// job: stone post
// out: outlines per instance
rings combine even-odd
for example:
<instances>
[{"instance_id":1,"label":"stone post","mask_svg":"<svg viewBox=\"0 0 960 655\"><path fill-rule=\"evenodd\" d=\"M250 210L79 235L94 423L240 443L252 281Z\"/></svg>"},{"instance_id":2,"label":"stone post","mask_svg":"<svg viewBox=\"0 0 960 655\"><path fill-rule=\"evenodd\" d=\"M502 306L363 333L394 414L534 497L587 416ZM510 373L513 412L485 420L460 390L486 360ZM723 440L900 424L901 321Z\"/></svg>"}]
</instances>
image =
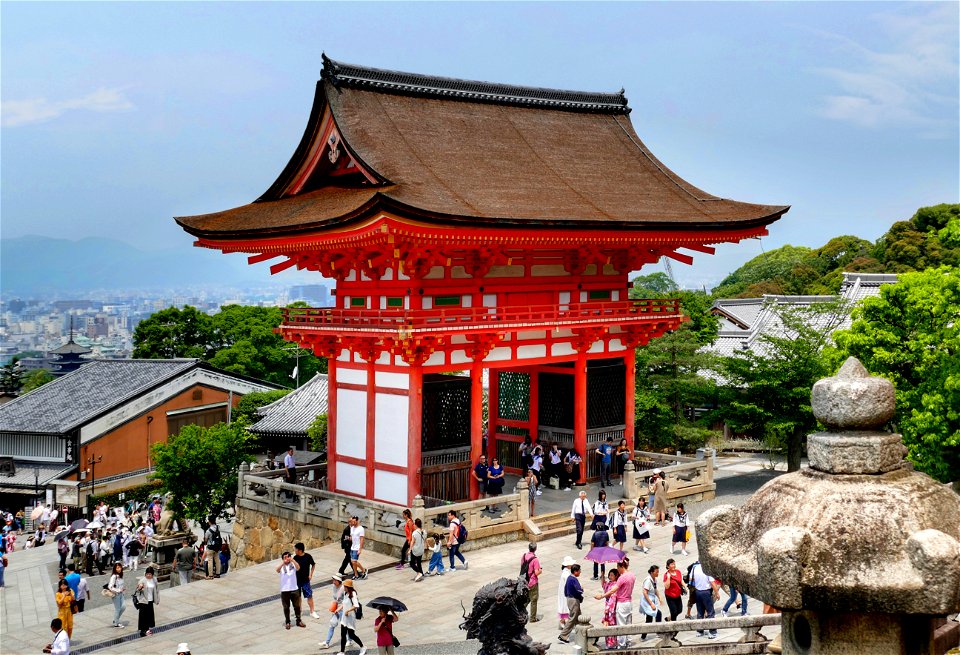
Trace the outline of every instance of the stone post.
<instances>
[{"instance_id":1,"label":"stone post","mask_svg":"<svg viewBox=\"0 0 960 655\"><path fill-rule=\"evenodd\" d=\"M246 492L245 477L251 468L247 462L242 462L238 471L238 489L237 498L241 499L246 497Z\"/></svg>"},{"instance_id":2,"label":"stone post","mask_svg":"<svg viewBox=\"0 0 960 655\"><path fill-rule=\"evenodd\" d=\"M421 495L416 495L413 500L411 511L413 520L420 519L422 524L424 522L425 512L425 506L424 501Z\"/></svg>"},{"instance_id":3,"label":"stone post","mask_svg":"<svg viewBox=\"0 0 960 655\"><path fill-rule=\"evenodd\" d=\"M521 479L517 485L517 490L519 495L518 520L522 521L530 518L529 497L529 491L528 484L525 479Z\"/></svg>"},{"instance_id":4,"label":"stone post","mask_svg":"<svg viewBox=\"0 0 960 655\"><path fill-rule=\"evenodd\" d=\"M591 617L581 613L578 619L578 623L574 630L574 643L580 654L591 652L598 652L598 648L590 646L590 639L588 635L588 631L591 627Z\"/></svg>"},{"instance_id":5,"label":"stone post","mask_svg":"<svg viewBox=\"0 0 960 655\"><path fill-rule=\"evenodd\" d=\"M638 478L634 461L631 459L626 462L623 475L623 493L625 498L635 503L640 496L640 492L637 478Z\"/></svg>"}]
</instances>

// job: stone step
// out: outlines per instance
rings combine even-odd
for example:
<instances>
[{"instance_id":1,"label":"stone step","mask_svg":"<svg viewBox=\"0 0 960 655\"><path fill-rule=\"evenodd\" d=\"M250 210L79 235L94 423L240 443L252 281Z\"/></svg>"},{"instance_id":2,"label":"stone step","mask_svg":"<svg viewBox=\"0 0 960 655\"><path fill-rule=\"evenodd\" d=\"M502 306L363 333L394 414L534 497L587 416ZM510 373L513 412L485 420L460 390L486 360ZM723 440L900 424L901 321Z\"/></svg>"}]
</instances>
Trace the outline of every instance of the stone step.
<instances>
[{"instance_id":1,"label":"stone step","mask_svg":"<svg viewBox=\"0 0 960 655\"><path fill-rule=\"evenodd\" d=\"M575 533L575 526L571 524L572 525L552 528L546 530L542 530L540 534L531 536L531 540L538 542L559 537L570 535Z\"/></svg>"}]
</instances>

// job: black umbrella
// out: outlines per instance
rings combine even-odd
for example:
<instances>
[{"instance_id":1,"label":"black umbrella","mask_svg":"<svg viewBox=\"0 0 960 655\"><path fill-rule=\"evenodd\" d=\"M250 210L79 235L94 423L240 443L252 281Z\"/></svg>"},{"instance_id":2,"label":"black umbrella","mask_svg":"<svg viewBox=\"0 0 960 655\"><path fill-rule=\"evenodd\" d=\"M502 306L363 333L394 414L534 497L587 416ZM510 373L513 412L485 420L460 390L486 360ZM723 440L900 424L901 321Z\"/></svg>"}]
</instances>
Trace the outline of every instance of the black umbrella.
<instances>
[{"instance_id":1,"label":"black umbrella","mask_svg":"<svg viewBox=\"0 0 960 655\"><path fill-rule=\"evenodd\" d=\"M376 609L382 609L392 610L396 612L402 612L407 610L407 606L400 601L391 597L380 596L366 603L366 606Z\"/></svg>"},{"instance_id":2,"label":"black umbrella","mask_svg":"<svg viewBox=\"0 0 960 655\"><path fill-rule=\"evenodd\" d=\"M88 525L88 520L80 518L76 520L71 523L70 527L71 531L73 531L84 528Z\"/></svg>"}]
</instances>

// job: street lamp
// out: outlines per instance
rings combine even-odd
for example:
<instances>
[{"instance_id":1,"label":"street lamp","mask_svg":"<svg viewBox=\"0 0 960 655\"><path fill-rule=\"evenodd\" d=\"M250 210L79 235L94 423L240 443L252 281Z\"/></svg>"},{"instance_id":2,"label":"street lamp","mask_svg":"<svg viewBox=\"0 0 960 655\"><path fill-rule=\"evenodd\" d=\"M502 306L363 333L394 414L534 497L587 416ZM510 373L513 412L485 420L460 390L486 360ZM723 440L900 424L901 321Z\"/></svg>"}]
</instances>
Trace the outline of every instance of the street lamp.
<instances>
[{"instance_id":1,"label":"street lamp","mask_svg":"<svg viewBox=\"0 0 960 655\"><path fill-rule=\"evenodd\" d=\"M95 495L95 468L96 464L102 461L102 455L96 456L91 454L87 460L87 464L91 473L91 496Z\"/></svg>"}]
</instances>

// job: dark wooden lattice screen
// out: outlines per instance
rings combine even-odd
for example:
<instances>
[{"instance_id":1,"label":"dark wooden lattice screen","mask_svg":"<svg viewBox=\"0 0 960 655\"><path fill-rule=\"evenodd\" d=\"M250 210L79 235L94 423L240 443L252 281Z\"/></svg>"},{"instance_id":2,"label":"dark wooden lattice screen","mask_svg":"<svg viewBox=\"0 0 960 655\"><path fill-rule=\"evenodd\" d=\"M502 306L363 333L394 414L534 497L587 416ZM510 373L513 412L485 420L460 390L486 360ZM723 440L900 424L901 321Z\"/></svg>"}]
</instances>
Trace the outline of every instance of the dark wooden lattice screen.
<instances>
[{"instance_id":1,"label":"dark wooden lattice screen","mask_svg":"<svg viewBox=\"0 0 960 655\"><path fill-rule=\"evenodd\" d=\"M622 361L595 360L588 363L587 378L587 426L588 430L624 424L625 411L625 367ZM568 429L574 429L574 375L541 373L539 380L539 404L538 421L540 425Z\"/></svg>"},{"instance_id":2,"label":"dark wooden lattice screen","mask_svg":"<svg viewBox=\"0 0 960 655\"><path fill-rule=\"evenodd\" d=\"M435 374L424 375L423 385L422 426L422 452L467 445L470 443L470 423L471 383L469 378Z\"/></svg>"},{"instance_id":3,"label":"dark wooden lattice screen","mask_svg":"<svg viewBox=\"0 0 960 655\"><path fill-rule=\"evenodd\" d=\"M542 373L539 376L539 385L538 424L547 426L570 429L574 429L574 375Z\"/></svg>"},{"instance_id":4,"label":"dark wooden lattice screen","mask_svg":"<svg viewBox=\"0 0 960 655\"><path fill-rule=\"evenodd\" d=\"M504 371L499 374L498 417L505 419L519 421L529 421L530 395L530 374L512 371Z\"/></svg>"}]
</instances>

